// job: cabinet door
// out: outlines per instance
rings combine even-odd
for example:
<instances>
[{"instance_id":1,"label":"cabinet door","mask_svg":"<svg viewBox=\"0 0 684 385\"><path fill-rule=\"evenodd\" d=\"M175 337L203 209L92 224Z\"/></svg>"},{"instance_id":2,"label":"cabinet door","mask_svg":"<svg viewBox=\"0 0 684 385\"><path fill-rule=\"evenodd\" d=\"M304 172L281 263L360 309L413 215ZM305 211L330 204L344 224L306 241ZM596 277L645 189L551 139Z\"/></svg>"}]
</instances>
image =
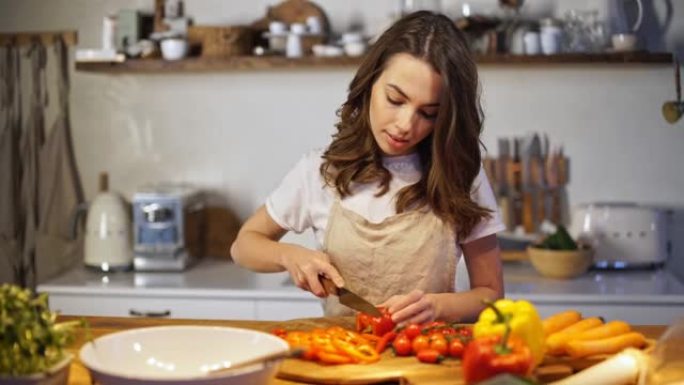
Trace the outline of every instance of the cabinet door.
<instances>
[{"instance_id":1,"label":"cabinet door","mask_svg":"<svg viewBox=\"0 0 684 385\"><path fill-rule=\"evenodd\" d=\"M256 319L261 320L286 320L302 318L323 317L323 309L320 300L315 299L292 300L294 299L280 300L257 300L255 309Z\"/></svg>"},{"instance_id":2,"label":"cabinet door","mask_svg":"<svg viewBox=\"0 0 684 385\"><path fill-rule=\"evenodd\" d=\"M255 304L253 300L245 299L227 299L213 298L209 299L188 297L176 298L145 296L119 295L107 295L59 294L51 293L49 298L51 310L67 315L102 316L129 317L133 316L200 319L218 319L249 320L255 318Z\"/></svg>"}]
</instances>

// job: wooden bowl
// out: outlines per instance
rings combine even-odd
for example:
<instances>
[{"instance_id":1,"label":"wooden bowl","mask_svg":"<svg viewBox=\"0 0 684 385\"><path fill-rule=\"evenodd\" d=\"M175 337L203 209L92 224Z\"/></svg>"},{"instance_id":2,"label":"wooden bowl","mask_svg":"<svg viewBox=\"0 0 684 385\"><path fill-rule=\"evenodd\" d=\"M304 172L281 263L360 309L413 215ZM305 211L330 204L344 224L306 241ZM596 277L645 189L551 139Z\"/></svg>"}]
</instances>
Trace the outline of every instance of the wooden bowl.
<instances>
[{"instance_id":1,"label":"wooden bowl","mask_svg":"<svg viewBox=\"0 0 684 385\"><path fill-rule=\"evenodd\" d=\"M545 277L561 279L568 279L577 277L585 273L593 263L593 249L589 248L574 250L556 250L544 249L532 246L528 246L527 251L531 263L538 272Z\"/></svg>"}]
</instances>

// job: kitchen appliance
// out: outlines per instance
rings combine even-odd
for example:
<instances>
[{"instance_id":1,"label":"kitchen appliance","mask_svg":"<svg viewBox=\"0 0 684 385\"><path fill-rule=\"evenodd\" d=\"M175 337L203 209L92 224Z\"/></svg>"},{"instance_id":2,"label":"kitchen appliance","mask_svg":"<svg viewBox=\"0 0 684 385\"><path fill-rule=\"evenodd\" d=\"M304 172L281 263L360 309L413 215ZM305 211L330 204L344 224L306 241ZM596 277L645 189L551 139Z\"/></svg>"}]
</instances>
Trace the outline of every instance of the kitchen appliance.
<instances>
[{"instance_id":1,"label":"kitchen appliance","mask_svg":"<svg viewBox=\"0 0 684 385\"><path fill-rule=\"evenodd\" d=\"M84 264L88 267L104 271L130 270L133 263L133 254L132 250L130 210L127 204L121 196L115 192L108 190L108 173L101 173L99 177L99 192L89 205L85 204L79 205L73 221L76 221L81 214L87 211L84 250Z\"/></svg>"},{"instance_id":2,"label":"kitchen appliance","mask_svg":"<svg viewBox=\"0 0 684 385\"><path fill-rule=\"evenodd\" d=\"M610 268L614 269L631 268L645 268L661 266L666 260L669 254L669 211L665 209L632 203L590 203L576 207L573 213L570 228L571 235L580 241L591 245L595 249L594 260L594 267L599 268Z\"/></svg>"},{"instance_id":3,"label":"kitchen appliance","mask_svg":"<svg viewBox=\"0 0 684 385\"><path fill-rule=\"evenodd\" d=\"M134 243L134 269L140 271L180 271L185 269L197 258L203 255L202 229L203 223L204 203L200 191L190 185L163 183L144 187L134 194L133 201Z\"/></svg>"}]
</instances>

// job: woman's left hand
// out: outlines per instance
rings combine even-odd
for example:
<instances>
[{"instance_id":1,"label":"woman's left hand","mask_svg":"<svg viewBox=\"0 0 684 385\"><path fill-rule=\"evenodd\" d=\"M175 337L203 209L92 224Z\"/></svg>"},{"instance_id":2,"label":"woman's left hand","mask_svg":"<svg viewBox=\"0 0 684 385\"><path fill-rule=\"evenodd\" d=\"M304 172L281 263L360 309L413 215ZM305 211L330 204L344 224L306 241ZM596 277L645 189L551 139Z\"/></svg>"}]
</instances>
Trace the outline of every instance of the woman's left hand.
<instances>
[{"instance_id":1,"label":"woman's left hand","mask_svg":"<svg viewBox=\"0 0 684 385\"><path fill-rule=\"evenodd\" d=\"M420 290L414 290L405 295L397 295L390 297L387 301L377 306L386 308L392 316L392 319L397 325L402 326L409 323L423 323L433 321L437 315L435 299L432 295L427 294Z\"/></svg>"}]
</instances>

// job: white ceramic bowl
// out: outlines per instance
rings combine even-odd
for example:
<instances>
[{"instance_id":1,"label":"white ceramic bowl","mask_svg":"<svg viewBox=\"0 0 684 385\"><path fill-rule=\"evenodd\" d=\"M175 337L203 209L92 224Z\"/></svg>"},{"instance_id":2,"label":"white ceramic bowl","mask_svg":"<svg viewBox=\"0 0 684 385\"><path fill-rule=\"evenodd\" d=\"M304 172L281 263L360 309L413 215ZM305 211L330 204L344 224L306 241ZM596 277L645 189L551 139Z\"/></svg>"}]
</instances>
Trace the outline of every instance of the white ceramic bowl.
<instances>
[{"instance_id":1,"label":"white ceramic bowl","mask_svg":"<svg viewBox=\"0 0 684 385\"><path fill-rule=\"evenodd\" d=\"M166 60L174 61L175 60L179 60L185 57L187 53L188 47L188 43L185 39L179 38L169 38L161 41L161 47L162 57Z\"/></svg>"},{"instance_id":2,"label":"white ceramic bowl","mask_svg":"<svg viewBox=\"0 0 684 385\"><path fill-rule=\"evenodd\" d=\"M344 46L344 51L346 55L353 57L357 57L362 56L365 52L366 48L366 44L362 42L349 42L351 43L346 43Z\"/></svg>"},{"instance_id":3,"label":"white ceramic bowl","mask_svg":"<svg viewBox=\"0 0 684 385\"><path fill-rule=\"evenodd\" d=\"M618 34L614 34L611 38L614 51L623 52L627 52L635 50L637 41L636 35L632 34L627 34L622 33Z\"/></svg>"},{"instance_id":4,"label":"white ceramic bowl","mask_svg":"<svg viewBox=\"0 0 684 385\"><path fill-rule=\"evenodd\" d=\"M161 326L155 327L134 329L102 336L83 346L80 351L80 360L90 372L92 379L103 385L131 385L154 384L191 385L266 384L275 376L281 361L273 361L267 364L256 364L242 368L210 375L209 370L222 368L264 355L289 350L288 344L280 338L270 334L246 329L223 327L197 326Z\"/></svg>"}]
</instances>

